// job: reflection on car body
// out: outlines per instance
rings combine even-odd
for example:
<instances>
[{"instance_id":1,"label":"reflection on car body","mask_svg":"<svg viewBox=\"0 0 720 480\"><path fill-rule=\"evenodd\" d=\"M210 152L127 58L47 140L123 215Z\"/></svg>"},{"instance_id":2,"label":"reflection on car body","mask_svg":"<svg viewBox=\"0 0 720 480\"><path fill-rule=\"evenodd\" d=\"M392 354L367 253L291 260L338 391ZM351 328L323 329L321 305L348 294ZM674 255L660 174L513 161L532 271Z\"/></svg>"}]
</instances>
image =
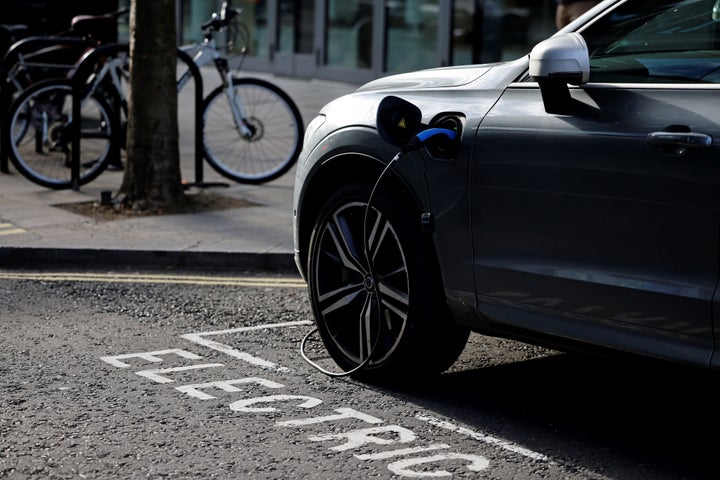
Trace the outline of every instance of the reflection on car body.
<instances>
[{"instance_id":1,"label":"reflection on car body","mask_svg":"<svg viewBox=\"0 0 720 480\"><path fill-rule=\"evenodd\" d=\"M327 105L309 127L298 167L294 197L296 262L307 281L319 334L339 368L369 379L396 378L448 368L461 352L469 330L524 339L560 347L585 346L632 353L703 367L718 368L720 362L715 352L718 271L720 238L720 110L716 105L720 67L720 23L713 19L714 0L606 0L551 38L537 45L528 56L507 63L435 69L378 79ZM399 146L378 136L377 107L388 97L398 97L422 111L417 131L430 127L452 128L460 135L451 157L431 139L415 150ZM398 106L396 125L404 124L407 112ZM400 149L407 150L388 167Z\"/></svg>"}]
</instances>

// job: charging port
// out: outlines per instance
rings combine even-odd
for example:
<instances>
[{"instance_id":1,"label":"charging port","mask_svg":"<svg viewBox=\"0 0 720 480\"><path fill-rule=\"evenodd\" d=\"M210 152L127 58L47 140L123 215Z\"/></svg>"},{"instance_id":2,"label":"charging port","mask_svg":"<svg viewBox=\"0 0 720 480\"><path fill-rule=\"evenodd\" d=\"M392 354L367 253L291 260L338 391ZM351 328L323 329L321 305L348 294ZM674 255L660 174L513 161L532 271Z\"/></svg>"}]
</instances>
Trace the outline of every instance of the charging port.
<instances>
[{"instance_id":1,"label":"charging port","mask_svg":"<svg viewBox=\"0 0 720 480\"><path fill-rule=\"evenodd\" d=\"M455 131L457 134L457 140L451 140L444 135L439 135L427 144L427 150L433 157L441 159L451 159L455 157L459 146L462 132L463 123L459 115L455 114L442 114L435 117L430 123L429 127L439 128L443 128Z\"/></svg>"}]
</instances>

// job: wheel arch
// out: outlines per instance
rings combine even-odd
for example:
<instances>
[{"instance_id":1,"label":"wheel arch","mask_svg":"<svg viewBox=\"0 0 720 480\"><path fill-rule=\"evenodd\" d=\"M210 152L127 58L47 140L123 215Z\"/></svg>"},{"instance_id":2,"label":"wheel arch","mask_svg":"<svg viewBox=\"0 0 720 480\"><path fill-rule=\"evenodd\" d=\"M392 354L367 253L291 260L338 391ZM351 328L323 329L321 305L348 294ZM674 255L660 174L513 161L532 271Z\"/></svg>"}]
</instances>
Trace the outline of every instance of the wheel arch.
<instances>
[{"instance_id":1,"label":"wheel arch","mask_svg":"<svg viewBox=\"0 0 720 480\"><path fill-rule=\"evenodd\" d=\"M363 181L371 185L375 183L383 171L387 164L375 156L367 153L354 151L338 153L329 157L322 162L318 162L315 169L308 176L302 192L302 200L298 205L297 218L299 267L303 276L307 278L307 262L309 254L310 240L315 221L326 199L342 185L353 182ZM382 181L383 188L389 188L397 198L410 213L417 212L419 222L419 213L422 208L422 204L416 191L399 175L391 169L385 175ZM432 253L434 263L437 263L437 257L431 235L425 235L427 243L428 251Z\"/></svg>"},{"instance_id":2,"label":"wheel arch","mask_svg":"<svg viewBox=\"0 0 720 480\"><path fill-rule=\"evenodd\" d=\"M416 367L418 373L439 373L447 368L457 359L467 340L469 329L456 323L449 305L433 236L421 227L421 213L426 210L422 201L424 185L416 185L400 171L389 169L384 175L372 203L387 218L392 219L389 228L398 232L387 236L395 239L407 279L408 302L402 328L391 351L380 363L353 373L357 378L399 381L404 375L409 379L416 376L406 373ZM326 235L335 238L330 244L360 245L355 241L338 242L334 234L326 234L337 226L331 215L339 215L348 227L342 230L359 232L356 221L340 212L357 207L383 173L388 164L369 153L350 151L330 155L315 165L310 174L305 177L304 190L296 215L298 265L308 282L313 311L323 341L338 365L348 372L356 367L359 360L348 359L346 350L341 346L346 335L326 326L339 324L333 321L326 323L325 315L337 315L337 305L347 306L344 300L356 296L347 293L347 288L356 288L359 284L357 278L347 284L350 271L362 272L337 258L349 258L362 247L351 249L348 255L324 249ZM341 287L328 288L327 278L339 279ZM343 303L332 298L338 292L343 292ZM327 221L335 225L328 228ZM347 271L340 274L338 268ZM357 238L351 233L348 238ZM331 254L316 254L323 251Z\"/></svg>"}]
</instances>

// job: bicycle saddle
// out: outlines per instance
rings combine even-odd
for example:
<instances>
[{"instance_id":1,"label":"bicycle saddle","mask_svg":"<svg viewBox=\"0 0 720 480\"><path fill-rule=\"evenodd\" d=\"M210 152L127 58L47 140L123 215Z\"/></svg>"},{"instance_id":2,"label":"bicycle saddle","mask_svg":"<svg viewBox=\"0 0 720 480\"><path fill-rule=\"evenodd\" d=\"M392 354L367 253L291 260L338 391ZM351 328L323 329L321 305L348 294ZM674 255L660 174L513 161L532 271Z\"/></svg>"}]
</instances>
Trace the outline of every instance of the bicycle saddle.
<instances>
[{"instance_id":1,"label":"bicycle saddle","mask_svg":"<svg viewBox=\"0 0 720 480\"><path fill-rule=\"evenodd\" d=\"M71 31L80 35L86 37L103 44L117 42L117 19L112 15L79 15L72 18L71 23Z\"/></svg>"}]
</instances>

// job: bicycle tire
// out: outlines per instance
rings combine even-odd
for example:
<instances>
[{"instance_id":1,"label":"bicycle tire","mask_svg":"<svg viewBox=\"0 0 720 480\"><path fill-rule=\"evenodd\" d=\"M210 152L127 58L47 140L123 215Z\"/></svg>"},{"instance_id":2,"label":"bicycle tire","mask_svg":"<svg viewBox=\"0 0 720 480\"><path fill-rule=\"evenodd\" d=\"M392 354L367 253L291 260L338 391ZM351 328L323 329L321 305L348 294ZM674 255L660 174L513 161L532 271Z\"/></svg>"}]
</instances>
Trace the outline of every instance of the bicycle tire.
<instances>
[{"instance_id":1,"label":"bicycle tire","mask_svg":"<svg viewBox=\"0 0 720 480\"><path fill-rule=\"evenodd\" d=\"M9 108L3 128L2 135L6 140L10 160L20 174L39 185L53 189L67 189L73 187L70 164L72 143L68 130L72 116L72 82L65 80L51 80L36 83L22 92ZM81 103L80 158L79 184L83 185L93 180L107 168L111 152L116 152L116 140L118 129L112 111L106 100L100 95L93 94Z\"/></svg>"},{"instance_id":2,"label":"bicycle tire","mask_svg":"<svg viewBox=\"0 0 720 480\"><path fill-rule=\"evenodd\" d=\"M284 91L272 83L260 79L250 78L233 78L232 84L236 98L240 99L245 110L245 118L253 132L250 137L244 137L235 124L229 102L221 100L227 99L223 86L219 86L206 97L203 108L203 120L202 141L205 158L214 170L225 177L240 183L257 184L268 182L279 177L288 171L296 162L302 148L304 129L302 118L296 105Z\"/></svg>"}]
</instances>

